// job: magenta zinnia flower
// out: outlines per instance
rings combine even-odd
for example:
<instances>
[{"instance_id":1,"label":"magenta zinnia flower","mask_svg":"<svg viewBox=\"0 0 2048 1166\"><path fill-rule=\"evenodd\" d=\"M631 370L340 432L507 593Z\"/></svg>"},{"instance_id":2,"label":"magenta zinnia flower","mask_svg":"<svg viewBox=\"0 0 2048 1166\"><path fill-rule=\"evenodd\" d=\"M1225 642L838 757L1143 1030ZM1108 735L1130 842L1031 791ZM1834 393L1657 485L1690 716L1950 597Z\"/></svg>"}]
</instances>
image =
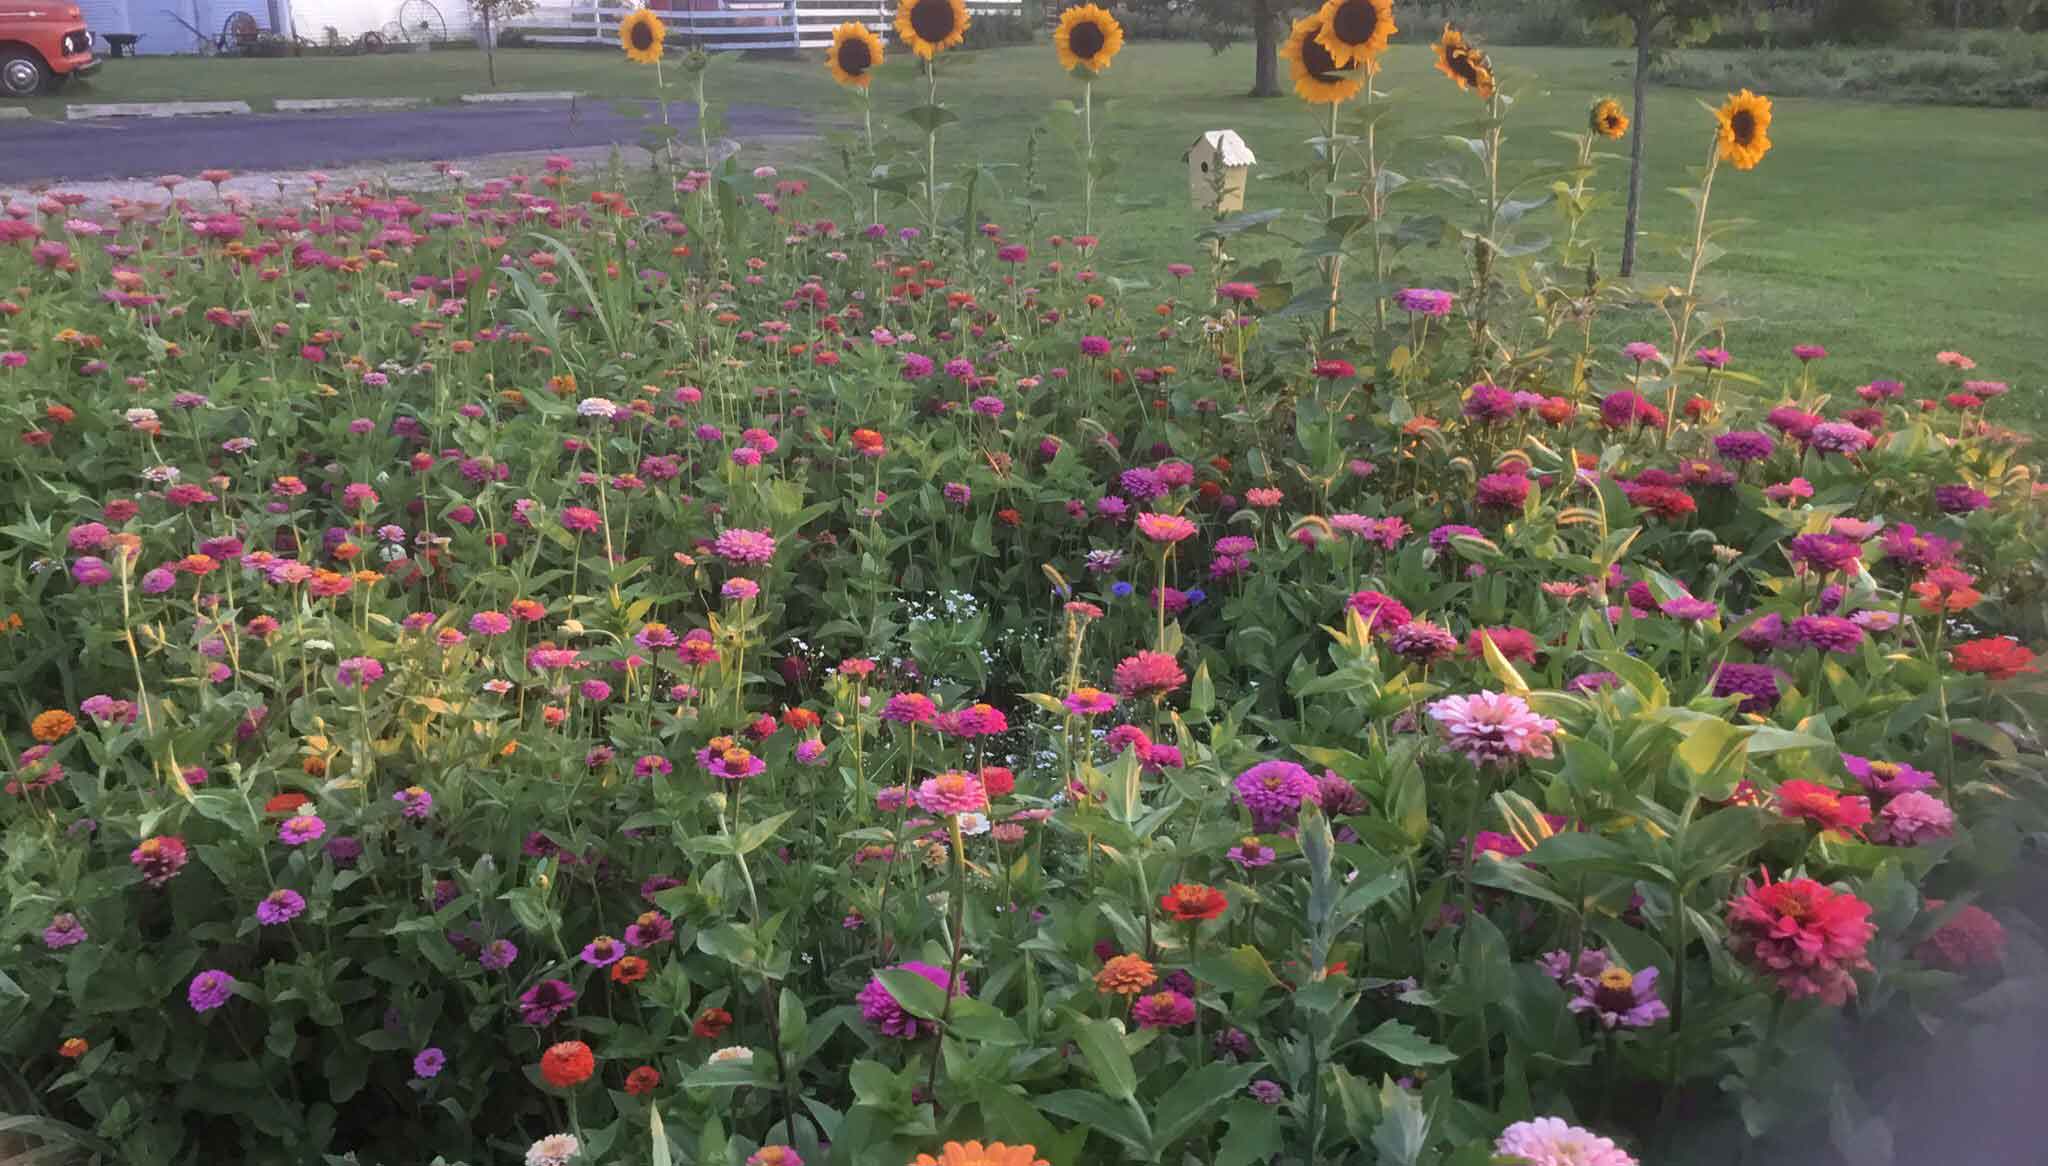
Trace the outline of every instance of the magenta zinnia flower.
<instances>
[{"instance_id":1,"label":"magenta zinnia flower","mask_svg":"<svg viewBox=\"0 0 2048 1166\"><path fill-rule=\"evenodd\" d=\"M1407 312L1432 317L1442 317L1448 315L1452 308L1455 298L1453 293L1436 289L1408 288L1398 292L1395 297L1396 306Z\"/></svg>"},{"instance_id":2,"label":"magenta zinnia flower","mask_svg":"<svg viewBox=\"0 0 2048 1166\"><path fill-rule=\"evenodd\" d=\"M863 1020L882 1035L904 1039L912 1039L936 1031L936 1023L918 1019L906 1011L878 977L872 977L856 996ZM946 970L917 960L895 965L895 970L910 971L955 996L966 996L968 992L965 980L954 980Z\"/></svg>"},{"instance_id":3,"label":"magenta zinnia flower","mask_svg":"<svg viewBox=\"0 0 2048 1166\"><path fill-rule=\"evenodd\" d=\"M1534 713L1520 696L1484 691L1476 694L1447 697L1428 706L1429 716L1445 727L1451 749L1461 753L1475 765L1502 765L1523 757L1548 758L1553 755L1552 735L1559 730L1558 722Z\"/></svg>"},{"instance_id":4,"label":"magenta zinnia flower","mask_svg":"<svg viewBox=\"0 0 2048 1166\"><path fill-rule=\"evenodd\" d=\"M1302 765L1282 760L1269 760L1250 767L1237 776L1233 784L1237 798L1252 814L1259 830L1270 831L1296 820L1303 802L1316 800L1319 790L1318 782Z\"/></svg>"},{"instance_id":5,"label":"magenta zinnia flower","mask_svg":"<svg viewBox=\"0 0 2048 1166\"><path fill-rule=\"evenodd\" d=\"M1175 1028L1191 1023L1195 1018L1196 1005L1192 998L1176 990L1167 989L1138 998L1132 1008L1132 1017L1141 1028Z\"/></svg>"},{"instance_id":6,"label":"magenta zinnia flower","mask_svg":"<svg viewBox=\"0 0 2048 1166\"><path fill-rule=\"evenodd\" d=\"M1379 636L1390 635L1407 625L1413 619L1410 610L1396 598L1374 590L1362 590L1351 595L1347 601L1347 606L1364 620L1374 634Z\"/></svg>"},{"instance_id":7,"label":"magenta zinnia flower","mask_svg":"<svg viewBox=\"0 0 2048 1166\"><path fill-rule=\"evenodd\" d=\"M175 836L158 836L144 840L131 851L130 862L143 876L146 883L153 887L162 887L179 873L189 860L189 851L182 839Z\"/></svg>"},{"instance_id":8,"label":"magenta zinnia flower","mask_svg":"<svg viewBox=\"0 0 2048 1166\"><path fill-rule=\"evenodd\" d=\"M930 697L916 693L899 693L891 696L885 704L880 717L885 720L907 725L920 725L933 721L937 715L936 704Z\"/></svg>"}]
</instances>

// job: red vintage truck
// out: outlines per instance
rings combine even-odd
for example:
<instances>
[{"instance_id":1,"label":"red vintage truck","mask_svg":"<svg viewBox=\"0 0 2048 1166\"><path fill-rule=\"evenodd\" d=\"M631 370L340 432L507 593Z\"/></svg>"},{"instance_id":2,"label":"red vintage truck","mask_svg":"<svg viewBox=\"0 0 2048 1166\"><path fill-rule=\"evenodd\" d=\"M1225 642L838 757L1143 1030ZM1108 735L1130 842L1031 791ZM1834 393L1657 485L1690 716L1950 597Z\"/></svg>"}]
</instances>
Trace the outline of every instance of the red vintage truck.
<instances>
[{"instance_id":1,"label":"red vintage truck","mask_svg":"<svg viewBox=\"0 0 2048 1166\"><path fill-rule=\"evenodd\" d=\"M42 0L0 0L0 97L21 98L53 90L71 77L88 75L100 64L92 50L92 36L77 4Z\"/></svg>"}]
</instances>

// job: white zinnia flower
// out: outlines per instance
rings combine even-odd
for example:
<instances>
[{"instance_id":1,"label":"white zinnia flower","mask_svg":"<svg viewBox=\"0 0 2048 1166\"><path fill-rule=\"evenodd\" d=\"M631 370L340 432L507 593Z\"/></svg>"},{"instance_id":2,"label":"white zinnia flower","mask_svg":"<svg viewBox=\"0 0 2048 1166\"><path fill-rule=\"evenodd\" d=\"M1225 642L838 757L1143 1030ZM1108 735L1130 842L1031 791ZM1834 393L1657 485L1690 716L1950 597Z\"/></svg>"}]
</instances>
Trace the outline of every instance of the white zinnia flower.
<instances>
[{"instance_id":1,"label":"white zinnia flower","mask_svg":"<svg viewBox=\"0 0 2048 1166\"><path fill-rule=\"evenodd\" d=\"M754 1055L750 1048L742 1046L727 1046L719 1049L712 1053L707 1060L707 1064L712 1064L732 1062L750 1063Z\"/></svg>"},{"instance_id":2,"label":"white zinnia flower","mask_svg":"<svg viewBox=\"0 0 2048 1166\"><path fill-rule=\"evenodd\" d=\"M580 1152L580 1144L577 1138L570 1134L555 1134L542 1138L531 1145L525 1156L526 1166L565 1166Z\"/></svg>"}]
</instances>

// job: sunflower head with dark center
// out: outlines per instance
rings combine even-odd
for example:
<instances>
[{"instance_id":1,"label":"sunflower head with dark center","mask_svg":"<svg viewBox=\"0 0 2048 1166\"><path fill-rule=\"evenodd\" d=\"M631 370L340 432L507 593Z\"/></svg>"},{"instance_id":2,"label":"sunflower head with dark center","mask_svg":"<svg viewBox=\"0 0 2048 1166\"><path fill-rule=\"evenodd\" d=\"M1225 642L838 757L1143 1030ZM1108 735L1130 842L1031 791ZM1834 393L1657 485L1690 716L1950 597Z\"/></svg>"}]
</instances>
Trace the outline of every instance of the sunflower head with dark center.
<instances>
[{"instance_id":1,"label":"sunflower head with dark center","mask_svg":"<svg viewBox=\"0 0 2048 1166\"><path fill-rule=\"evenodd\" d=\"M1074 24L1069 32L1068 46L1073 55L1084 61L1092 60L1103 48L1106 42L1105 32L1099 24L1091 20L1083 20Z\"/></svg>"},{"instance_id":2,"label":"sunflower head with dark center","mask_svg":"<svg viewBox=\"0 0 2048 1166\"><path fill-rule=\"evenodd\" d=\"M1457 77L1468 84L1477 84L1480 79L1473 57L1469 52L1461 49L1454 49L1447 54L1448 64Z\"/></svg>"},{"instance_id":3,"label":"sunflower head with dark center","mask_svg":"<svg viewBox=\"0 0 2048 1166\"><path fill-rule=\"evenodd\" d=\"M872 67L873 61L872 51L866 41L853 37L843 42L839 50L839 65L842 71L850 75L859 76Z\"/></svg>"},{"instance_id":4,"label":"sunflower head with dark center","mask_svg":"<svg viewBox=\"0 0 2048 1166\"><path fill-rule=\"evenodd\" d=\"M654 47L655 39L652 23L643 21L634 24L629 33L632 46L636 51L648 51Z\"/></svg>"},{"instance_id":5,"label":"sunflower head with dark center","mask_svg":"<svg viewBox=\"0 0 2048 1166\"><path fill-rule=\"evenodd\" d=\"M1304 38L1301 44L1301 62L1303 67L1315 80L1325 83L1333 83L1342 79L1334 56L1312 36Z\"/></svg>"},{"instance_id":6,"label":"sunflower head with dark center","mask_svg":"<svg viewBox=\"0 0 2048 1166\"><path fill-rule=\"evenodd\" d=\"M1381 20L1381 15L1377 6L1367 0L1350 0L1340 6L1331 24L1337 39L1348 45L1360 45L1369 42L1373 37Z\"/></svg>"},{"instance_id":7,"label":"sunflower head with dark center","mask_svg":"<svg viewBox=\"0 0 2048 1166\"><path fill-rule=\"evenodd\" d=\"M918 0L911 12L910 21L913 31L926 42L936 44L949 38L955 32L956 16L950 0Z\"/></svg>"},{"instance_id":8,"label":"sunflower head with dark center","mask_svg":"<svg viewBox=\"0 0 2048 1166\"><path fill-rule=\"evenodd\" d=\"M1738 143L1746 145L1753 141L1756 133L1756 120L1752 111L1746 109L1735 112L1730 120L1731 132Z\"/></svg>"}]
</instances>

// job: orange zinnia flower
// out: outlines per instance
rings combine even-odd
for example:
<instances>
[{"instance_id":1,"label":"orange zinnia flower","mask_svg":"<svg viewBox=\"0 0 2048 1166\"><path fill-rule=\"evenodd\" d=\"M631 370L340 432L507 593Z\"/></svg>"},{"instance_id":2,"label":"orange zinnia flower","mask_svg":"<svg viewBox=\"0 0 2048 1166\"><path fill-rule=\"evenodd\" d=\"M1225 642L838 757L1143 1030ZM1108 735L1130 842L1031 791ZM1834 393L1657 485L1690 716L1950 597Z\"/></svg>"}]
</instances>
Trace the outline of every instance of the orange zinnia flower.
<instances>
[{"instance_id":1,"label":"orange zinnia flower","mask_svg":"<svg viewBox=\"0 0 2048 1166\"><path fill-rule=\"evenodd\" d=\"M1122 953L1108 960L1093 978L1096 986L1101 993L1136 996L1157 982L1157 975L1152 964L1140 956Z\"/></svg>"},{"instance_id":2,"label":"orange zinnia flower","mask_svg":"<svg viewBox=\"0 0 2048 1166\"><path fill-rule=\"evenodd\" d=\"M1028 1144L1010 1146L1000 1142L992 1142L985 1145L977 1140L965 1143L945 1142L939 1155L919 1154L908 1166L1050 1166L1045 1160L1037 1158L1035 1146Z\"/></svg>"},{"instance_id":3,"label":"orange zinnia flower","mask_svg":"<svg viewBox=\"0 0 2048 1166\"><path fill-rule=\"evenodd\" d=\"M36 741L48 744L57 742L72 732L77 726L76 718L67 711L52 709L39 714L31 721L31 734Z\"/></svg>"}]
</instances>

